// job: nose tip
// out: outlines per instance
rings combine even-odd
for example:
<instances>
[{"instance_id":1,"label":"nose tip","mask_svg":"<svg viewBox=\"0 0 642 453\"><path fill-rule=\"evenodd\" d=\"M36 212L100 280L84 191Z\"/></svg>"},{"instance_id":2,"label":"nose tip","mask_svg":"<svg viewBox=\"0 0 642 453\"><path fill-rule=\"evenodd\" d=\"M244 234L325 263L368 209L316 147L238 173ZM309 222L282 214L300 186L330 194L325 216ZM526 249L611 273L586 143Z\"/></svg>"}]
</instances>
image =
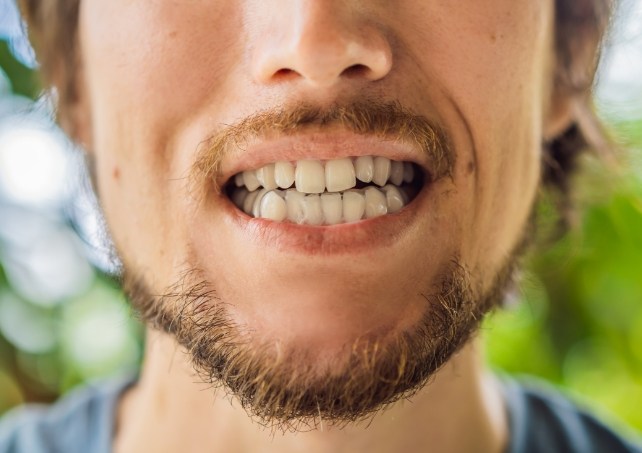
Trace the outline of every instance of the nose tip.
<instances>
[{"instance_id":1,"label":"nose tip","mask_svg":"<svg viewBox=\"0 0 642 453\"><path fill-rule=\"evenodd\" d=\"M301 80L314 87L330 87L345 79L360 79L366 81L374 81L384 78L392 69L392 50L390 44L382 32L375 27L325 16L318 10L310 11L302 17L295 17L286 24L282 21L273 25L279 28L273 33L265 33L272 38L261 39L253 58L255 79L261 83L274 83L286 80Z\"/></svg>"}]
</instances>

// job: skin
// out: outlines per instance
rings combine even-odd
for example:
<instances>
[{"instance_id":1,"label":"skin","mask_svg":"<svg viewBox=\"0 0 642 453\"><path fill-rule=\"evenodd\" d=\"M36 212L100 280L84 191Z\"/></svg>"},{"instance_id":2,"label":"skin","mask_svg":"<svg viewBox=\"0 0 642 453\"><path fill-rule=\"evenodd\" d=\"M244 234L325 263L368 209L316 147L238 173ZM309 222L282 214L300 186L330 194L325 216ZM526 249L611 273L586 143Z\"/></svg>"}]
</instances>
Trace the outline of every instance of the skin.
<instances>
[{"instance_id":1,"label":"skin","mask_svg":"<svg viewBox=\"0 0 642 453\"><path fill-rule=\"evenodd\" d=\"M198 267L229 305L233 321L253 332L260 341L278 343L282 348L314 353L314 366L332 367L344 357L344 347L363 335L389 335L412 327L427 307L423 296L455 255L470 272L477 292L487 291L522 237L538 189L542 138L565 112L551 102L553 1L497 0L478 2L415 1L385 2L287 0L265 1L158 0L151 2L84 0L81 7L80 34L83 85L78 108L84 119L79 133L95 163L97 189L113 239L126 268L138 272L156 292L178 281L185 268ZM255 112L303 101L322 107L355 99L397 101L410 111L443 125L449 132L457 158L452 176L431 184L428 195L416 200L413 214L394 241L358 248L341 239L331 253L273 246L247 236L225 213L227 200L216 194L196 203L185 182L201 142L227 124L234 123ZM478 347L470 342L411 403L395 404L386 414L375 417L372 426L271 437L219 394L207 399L173 340L150 329L142 382L122 400L117 451L143 451L138 447L154 445L153 451L248 451L260 445L260 451L340 451L350 445L351 451L404 451L404 445L418 451L432 445L438 451L470 451L475 444L482 451L500 451L506 440L505 420L496 386L485 377ZM295 136L297 145L321 154L355 138L335 130ZM238 168L244 156L239 151L223 160L223 169ZM420 428L397 420L435 420ZM422 161L418 149L409 151L415 161ZM358 224L344 234L359 233ZM469 436L453 435L465 429Z\"/></svg>"}]
</instances>

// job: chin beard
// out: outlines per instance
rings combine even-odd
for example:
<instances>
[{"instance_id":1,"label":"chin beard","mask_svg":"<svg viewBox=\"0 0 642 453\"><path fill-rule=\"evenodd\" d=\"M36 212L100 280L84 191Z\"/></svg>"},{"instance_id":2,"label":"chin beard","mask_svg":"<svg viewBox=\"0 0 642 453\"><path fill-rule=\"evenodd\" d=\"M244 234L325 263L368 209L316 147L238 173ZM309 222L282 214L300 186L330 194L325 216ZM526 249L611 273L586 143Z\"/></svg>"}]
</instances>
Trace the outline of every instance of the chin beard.
<instances>
[{"instance_id":1,"label":"chin beard","mask_svg":"<svg viewBox=\"0 0 642 453\"><path fill-rule=\"evenodd\" d=\"M148 324L173 336L189 353L194 369L203 381L222 388L237 399L250 416L263 425L284 430L313 429L321 423L338 426L367 419L378 411L400 399L409 397L422 388L435 374L475 333L484 315L501 301L512 279L515 264L513 259L497 277L490 291L480 296L473 291L470 274L455 260L434 287L434 291L425 295L427 309L422 319L412 329L380 337L360 338L346 347L341 359L322 370L312 354L292 349L288 351L277 347L275 343L259 345L230 320L228 304L222 301L209 283L202 279L199 271L193 270L184 274L181 280L162 295L154 295L140 277L124 272L124 287L134 307Z\"/></svg>"}]
</instances>

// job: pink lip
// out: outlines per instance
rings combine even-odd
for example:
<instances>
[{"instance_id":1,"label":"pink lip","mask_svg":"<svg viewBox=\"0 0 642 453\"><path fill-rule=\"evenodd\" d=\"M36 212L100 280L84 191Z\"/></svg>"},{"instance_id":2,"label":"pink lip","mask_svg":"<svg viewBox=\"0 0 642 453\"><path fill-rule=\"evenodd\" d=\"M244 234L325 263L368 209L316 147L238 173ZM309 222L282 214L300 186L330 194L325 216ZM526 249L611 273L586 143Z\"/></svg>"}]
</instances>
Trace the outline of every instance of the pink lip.
<instances>
[{"instance_id":1,"label":"pink lip","mask_svg":"<svg viewBox=\"0 0 642 453\"><path fill-rule=\"evenodd\" d=\"M307 159L329 160L345 157L357 157L365 155L383 156L392 160L413 162L424 168L430 173L427 156L421 153L415 146L397 140L361 135L345 132L331 134L325 133L306 133L246 143L243 148L229 154L222 161L220 177L217 182L222 185L237 173L247 170L254 170L268 164L283 161L293 161Z\"/></svg>"},{"instance_id":2,"label":"pink lip","mask_svg":"<svg viewBox=\"0 0 642 453\"><path fill-rule=\"evenodd\" d=\"M220 196L225 223L238 232L244 242L266 250L271 249L278 252L313 255L317 256L366 253L375 249L389 247L400 241L413 230L412 226L429 201L434 188L429 184L423 188L412 202L396 213L352 223L329 226L300 225L287 222L276 222L264 219L250 217L240 210L225 196Z\"/></svg>"}]
</instances>

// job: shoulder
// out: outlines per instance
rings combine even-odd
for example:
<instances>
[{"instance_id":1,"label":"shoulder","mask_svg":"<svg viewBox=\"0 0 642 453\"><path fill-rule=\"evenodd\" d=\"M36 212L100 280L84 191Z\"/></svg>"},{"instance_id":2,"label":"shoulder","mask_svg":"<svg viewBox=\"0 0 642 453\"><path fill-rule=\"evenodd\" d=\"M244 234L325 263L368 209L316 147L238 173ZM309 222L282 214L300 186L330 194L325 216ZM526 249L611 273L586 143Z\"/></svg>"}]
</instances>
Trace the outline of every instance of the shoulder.
<instances>
[{"instance_id":1,"label":"shoulder","mask_svg":"<svg viewBox=\"0 0 642 453\"><path fill-rule=\"evenodd\" d=\"M56 403L50 406L38 405L31 405L18 408L12 411L0 420L0 453L50 453L59 452L108 453L111 440L115 406L120 393L132 383L133 378L115 380L87 386L72 392Z\"/></svg>"},{"instance_id":2,"label":"shoulder","mask_svg":"<svg viewBox=\"0 0 642 453\"><path fill-rule=\"evenodd\" d=\"M524 384L508 379L502 381L509 414L511 436L509 453L537 453L541 452L590 453L606 452L615 453L642 453L642 444L630 441L617 434L589 413L575 405L555 391L539 383L531 382Z\"/></svg>"}]
</instances>

